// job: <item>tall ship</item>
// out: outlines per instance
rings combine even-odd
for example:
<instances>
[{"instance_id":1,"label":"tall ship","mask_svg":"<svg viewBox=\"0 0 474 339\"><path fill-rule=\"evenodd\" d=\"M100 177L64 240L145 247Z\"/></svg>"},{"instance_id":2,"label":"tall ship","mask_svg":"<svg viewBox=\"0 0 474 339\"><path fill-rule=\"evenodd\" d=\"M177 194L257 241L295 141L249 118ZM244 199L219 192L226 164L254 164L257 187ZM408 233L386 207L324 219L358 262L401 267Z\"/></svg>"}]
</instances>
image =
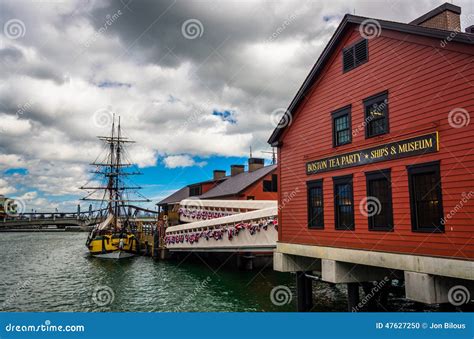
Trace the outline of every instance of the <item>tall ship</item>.
<instances>
[{"instance_id":1,"label":"tall ship","mask_svg":"<svg viewBox=\"0 0 474 339\"><path fill-rule=\"evenodd\" d=\"M119 116L117 125L113 116L110 136L101 136L97 138L103 142L105 148L92 164L94 177L86 184L80 188L88 192L82 201L94 201L102 212L97 216L96 225L90 232L86 242L87 247L91 255L101 258L118 259L131 257L139 253L139 242L136 236L134 224L131 220L130 203L150 202L139 191L140 187L133 184L131 177L142 174L130 160L129 154L126 146L135 142L122 135Z\"/></svg>"}]
</instances>

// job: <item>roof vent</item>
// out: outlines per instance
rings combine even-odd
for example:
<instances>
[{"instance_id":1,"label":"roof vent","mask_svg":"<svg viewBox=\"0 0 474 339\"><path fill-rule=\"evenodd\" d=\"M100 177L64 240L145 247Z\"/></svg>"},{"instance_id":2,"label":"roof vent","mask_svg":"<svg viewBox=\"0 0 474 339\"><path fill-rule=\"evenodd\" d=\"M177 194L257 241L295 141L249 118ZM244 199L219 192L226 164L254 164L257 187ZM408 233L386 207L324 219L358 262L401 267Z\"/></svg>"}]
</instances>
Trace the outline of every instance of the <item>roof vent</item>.
<instances>
[{"instance_id":1,"label":"roof vent","mask_svg":"<svg viewBox=\"0 0 474 339\"><path fill-rule=\"evenodd\" d=\"M343 50L343 71L346 72L362 64L368 60L368 46L367 39L364 39L348 47Z\"/></svg>"},{"instance_id":2,"label":"roof vent","mask_svg":"<svg viewBox=\"0 0 474 339\"><path fill-rule=\"evenodd\" d=\"M448 3L444 3L444 4L436 8L416 19L409 23L411 24L431 28L453 31L460 31L460 20L461 8L452 4Z\"/></svg>"}]
</instances>

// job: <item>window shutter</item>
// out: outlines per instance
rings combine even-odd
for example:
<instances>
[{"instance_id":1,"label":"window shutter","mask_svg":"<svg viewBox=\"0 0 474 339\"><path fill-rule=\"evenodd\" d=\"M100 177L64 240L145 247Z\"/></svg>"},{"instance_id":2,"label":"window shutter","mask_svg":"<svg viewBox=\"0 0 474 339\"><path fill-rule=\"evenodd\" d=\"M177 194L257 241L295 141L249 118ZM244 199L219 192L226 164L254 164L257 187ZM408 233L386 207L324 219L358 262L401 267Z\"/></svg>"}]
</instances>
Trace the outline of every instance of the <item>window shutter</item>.
<instances>
[{"instance_id":1,"label":"window shutter","mask_svg":"<svg viewBox=\"0 0 474 339\"><path fill-rule=\"evenodd\" d=\"M360 65L364 63L368 60L368 43L367 39L364 39L343 50L343 72L347 72Z\"/></svg>"},{"instance_id":2,"label":"window shutter","mask_svg":"<svg viewBox=\"0 0 474 339\"><path fill-rule=\"evenodd\" d=\"M348 50L343 51L343 68L344 72L345 72L355 67L354 62L354 52L353 48L346 49Z\"/></svg>"},{"instance_id":3,"label":"window shutter","mask_svg":"<svg viewBox=\"0 0 474 339\"><path fill-rule=\"evenodd\" d=\"M355 57L355 66L356 66L366 61L367 61L368 54L367 51L367 40L365 39L355 45L354 47L355 53L354 51Z\"/></svg>"}]
</instances>

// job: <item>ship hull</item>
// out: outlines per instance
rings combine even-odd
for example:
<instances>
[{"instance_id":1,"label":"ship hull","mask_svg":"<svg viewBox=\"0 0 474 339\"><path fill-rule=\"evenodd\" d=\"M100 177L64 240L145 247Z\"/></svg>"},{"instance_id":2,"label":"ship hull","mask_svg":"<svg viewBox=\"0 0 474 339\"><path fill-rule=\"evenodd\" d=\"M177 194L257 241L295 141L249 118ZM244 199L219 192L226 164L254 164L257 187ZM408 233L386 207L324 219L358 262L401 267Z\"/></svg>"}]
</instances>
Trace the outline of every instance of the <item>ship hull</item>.
<instances>
[{"instance_id":1,"label":"ship hull","mask_svg":"<svg viewBox=\"0 0 474 339\"><path fill-rule=\"evenodd\" d=\"M138 242L134 235L130 233L119 234L113 233L108 233L95 236L87 242L87 246L91 255L95 257L107 259L120 259L132 257L138 252Z\"/></svg>"},{"instance_id":2,"label":"ship hull","mask_svg":"<svg viewBox=\"0 0 474 339\"><path fill-rule=\"evenodd\" d=\"M133 257L136 254L123 251L113 251L115 252L111 252L102 254L103 253L97 254L91 254L95 257L103 259L121 259Z\"/></svg>"}]
</instances>

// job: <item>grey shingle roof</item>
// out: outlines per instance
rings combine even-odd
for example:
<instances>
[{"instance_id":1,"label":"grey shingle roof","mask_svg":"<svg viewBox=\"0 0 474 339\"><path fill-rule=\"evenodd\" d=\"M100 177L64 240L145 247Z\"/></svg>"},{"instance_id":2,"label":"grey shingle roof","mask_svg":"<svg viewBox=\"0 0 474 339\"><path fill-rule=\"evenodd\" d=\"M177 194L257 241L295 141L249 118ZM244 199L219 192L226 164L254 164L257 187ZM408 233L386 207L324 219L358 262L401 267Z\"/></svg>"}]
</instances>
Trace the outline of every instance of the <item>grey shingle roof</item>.
<instances>
[{"instance_id":1,"label":"grey shingle roof","mask_svg":"<svg viewBox=\"0 0 474 339\"><path fill-rule=\"evenodd\" d=\"M246 188L265 176L277 168L277 165L270 165L252 172L244 172L234 176L229 176L221 178L216 182L223 181L221 183L207 192L197 197L201 199L206 199L238 194ZM177 203L184 199L189 198L189 187L200 183L190 185L185 186L164 199L157 203L157 205L172 204ZM214 180L208 180L201 183L214 182Z\"/></svg>"},{"instance_id":2,"label":"grey shingle roof","mask_svg":"<svg viewBox=\"0 0 474 339\"><path fill-rule=\"evenodd\" d=\"M200 196L198 197L202 199L214 198L224 196L233 195L237 194L241 192L246 188L265 176L277 168L277 165L270 165L254 171L252 172L244 172L234 176L228 177L228 179L223 182Z\"/></svg>"},{"instance_id":3,"label":"grey shingle roof","mask_svg":"<svg viewBox=\"0 0 474 339\"><path fill-rule=\"evenodd\" d=\"M169 204L180 202L180 201L189 197L189 187L185 186L164 199L157 203L158 205Z\"/></svg>"},{"instance_id":4,"label":"grey shingle roof","mask_svg":"<svg viewBox=\"0 0 474 339\"><path fill-rule=\"evenodd\" d=\"M190 194L189 187L195 185L209 183L213 183L217 185L220 182L225 180L230 177L223 177L215 180L213 179L200 182L191 184L184 187L180 189L164 199L157 203L157 205L168 204L172 204L177 203L184 199L189 198Z\"/></svg>"}]
</instances>

